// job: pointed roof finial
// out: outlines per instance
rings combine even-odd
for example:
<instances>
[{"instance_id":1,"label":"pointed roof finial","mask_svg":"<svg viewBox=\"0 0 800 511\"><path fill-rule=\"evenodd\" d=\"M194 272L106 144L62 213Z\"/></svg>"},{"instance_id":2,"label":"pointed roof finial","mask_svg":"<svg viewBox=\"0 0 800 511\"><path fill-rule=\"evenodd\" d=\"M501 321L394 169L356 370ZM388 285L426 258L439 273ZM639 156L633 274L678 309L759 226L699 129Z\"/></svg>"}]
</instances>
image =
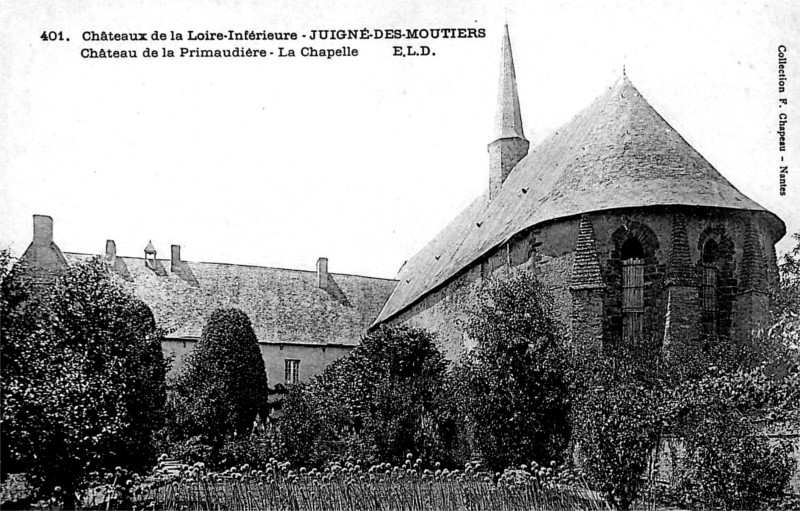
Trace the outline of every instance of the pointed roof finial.
<instances>
[{"instance_id":1,"label":"pointed roof finial","mask_svg":"<svg viewBox=\"0 0 800 511\"><path fill-rule=\"evenodd\" d=\"M507 22L504 27L504 34L502 43L501 66L497 100L497 108L495 120L495 140L506 138L518 138L525 139L522 122L520 106L517 88L515 71Z\"/></svg>"}]
</instances>

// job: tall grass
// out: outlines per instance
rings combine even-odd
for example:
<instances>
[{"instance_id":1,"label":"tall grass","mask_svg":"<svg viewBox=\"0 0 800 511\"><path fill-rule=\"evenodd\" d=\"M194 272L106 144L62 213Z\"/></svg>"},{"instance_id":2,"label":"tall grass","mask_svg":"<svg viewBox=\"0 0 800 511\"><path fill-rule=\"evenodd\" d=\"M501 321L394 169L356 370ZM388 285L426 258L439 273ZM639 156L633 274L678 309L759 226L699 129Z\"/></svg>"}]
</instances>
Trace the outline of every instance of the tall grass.
<instances>
[{"instance_id":1,"label":"tall grass","mask_svg":"<svg viewBox=\"0 0 800 511\"><path fill-rule=\"evenodd\" d=\"M270 460L264 470L255 470L246 465L219 473L209 472L200 463L182 467L179 475L159 474L141 487L134 502L137 509L182 510L270 510L315 511L329 510L400 511L444 510L463 511L562 510L609 509L593 495L580 475L570 471L534 466L530 468L523 466L493 475L482 470L477 463L468 463L463 470L422 469L421 459L414 463L409 459L401 467L383 463L364 469L354 459L343 463L331 463L322 470L290 469L289 464Z\"/></svg>"}]
</instances>

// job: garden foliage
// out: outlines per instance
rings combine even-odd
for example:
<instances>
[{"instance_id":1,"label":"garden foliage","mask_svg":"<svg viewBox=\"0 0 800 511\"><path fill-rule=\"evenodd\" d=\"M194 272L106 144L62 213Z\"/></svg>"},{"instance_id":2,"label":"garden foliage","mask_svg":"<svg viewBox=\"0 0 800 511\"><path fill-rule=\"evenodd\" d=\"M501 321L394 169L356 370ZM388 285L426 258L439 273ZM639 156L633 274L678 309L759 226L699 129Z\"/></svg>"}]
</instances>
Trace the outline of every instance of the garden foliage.
<instances>
[{"instance_id":1,"label":"garden foliage","mask_svg":"<svg viewBox=\"0 0 800 511\"><path fill-rule=\"evenodd\" d=\"M441 394L446 374L446 363L430 335L420 330L407 327L389 327L383 326L366 335L359 346L332 364L320 375L307 384L295 386L284 398L283 415L278 424L281 442L280 454L292 463L317 465L337 454L352 455L369 461L396 460L410 450L427 457L440 459L448 453L448 442L453 436L448 416L441 408Z\"/></svg>"},{"instance_id":2,"label":"garden foliage","mask_svg":"<svg viewBox=\"0 0 800 511\"><path fill-rule=\"evenodd\" d=\"M767 337L780 338L784 346L789 346L796 358L797 354L800 349L800 232L794 234L793 238L796 242L795 246L783 256L778 266L780 278L779 284L772 295L773 314L771 327L767 333Z\"/></svg>"},{"instance_id":3,"label":"garden foliage","mask_svg":"<svg viewBox=\"0 0 800 511\"><path fill-rule=\"evenodd\" d=\"M663 397L663 388L657 376L658 359L649 343L610 346L601 353L586 353L578 355L580 362L577 366L574 391L576 396L572 417L573 427L573 444L577 451L578 459L588 478L609 503L617 508L628 509L639 497L646 486L650 456L658 444L662 428L660 408Z\"/></svg>"},{"instance_id":4,"label":"garden foliage","mask_svg":"<svg viewBox=\"0 0 800 511\"><path fill-rule=\"evenodd\" d=\"M658 495L670 504L693 509L757 509L780 501L794 467L790 446L780 439L770 439L767 434L784 428L795 429L800 390L797 365L777 355L783 351L765 352L766 343L729 350L713 350L714 341L704 340L683 347L695 355L685 353L665 361L657 349L637 344L610 347L586 359L576 377L573 441L589 481L614 507L627 508L645 494ZM669 459L670 471L660 474L667 487L653 486L659 473L658 461L667 462L656 450L665 439L680 447ZM713 353L724 353L715 366Z\"/></svg>"},{"instance_id":5,"label":"garden foliage","mask_svg":"<svg viewBox=\"0 0 800 511\"><path fill-rule=\"evenodd\" d=\"M665 421L669 424L671 434L683 441L685 454L678 464L670 494L675 503L694 508L759 508L772 505L782 499L795 465L788 442L779 436L770 438L769 434L800 430L800 367L798 305L800 298L800 243L779 264L780 280L772 295L772 326L754 334L748 342L727 349L719 343L731 342L720 339L705 339L696 347L683 354L682 359L701 360L700 371L679 371L677 366L671 373L683 376L670 382L670 392L663 408Z\"/></svg>"},{"instance_id":6,"label":"garden foliage","mask_svg":"<svg viewBox=\"0 0 800 511\"><path fill-rule=\"evenodd\" d=\"M773 296L773 327L754 334L750 341L738 345L724 337L702 337L668 347L668 358L660 348L641 341L604 346L602 351L576 353L573 422L573 442L590 482L614 507L627 508L645 494L659 495L669 503L692 509L755 509L774 505L782 499L794 467L790 446L780 438L768 434L799 430L800 372L798 362L798 284L800 244L780 265L781 281ZM665 440L680 448L671 452L668 472L660 471L657 462L667 462L656 449ZM667 488L651 486L658 474Z\"/></svg>"},{"instance_id":7,"label":"garden foliage","mask_svg":"<svg viewBox=\"0 0 800 511\"><path fill-rule=\"evenodd\" d=\"M463 415L462 429L475 455L496 471L533 460L542 463L563 459L570 435L568 419L570 400L567 376L569 372L568 358L560 340L561 330L554 317L552 300L537 280L527 271L488 278L477 292L465 326L474 347L463 355L453 374L457 391L452 395Z\"/></svg>"},{"instance_id":8,"label":"garden foliage","mask_svg":"<svg viewBox=\"0 0 800 511\"><path fill-rule=\"evenodd\" d=\"M789 380L777 380L765 373L766 365L751 369L741 369L732 373L717 372L713 367L703 378L687 381L674 388L665 403L664 412L672 427L670 433L682 439L685 453L677 465L672 492L679 504L694 508L731 509L757 509L781 498L794 467L790 446L780 440L772 441L764 435L782 412L798 405L786 399L793 393L796 399L798 388L788 388Z\"/></svg>"},{"instance_id":9,"label":"garden foliage","mask_svg":"<svg viewBox=\"0 0 800 511\"><path fill-rule=\"evenodd\" d=\"M184 368L175 380L174 391L170 397L170 407L175 417L171 432L172 439L185 442L193 437L199 437L200 443L210 447L217 455L227 440L234 438L248 438L252 431L257 415L266 413L267 381L265 366L251 322L245 313L237 309L218 309L211 314L206 323L197 346L188 356Z\"/></svg>"},{"instance_id":10,"label":"garden foliage","mask_svg":"<svg viewBox=\"0 0 800 511\"><path fill-rule=\"evenodd\" d=\"M151 481L136 487L134 503L137 509L185 510L244 509L311 511L390 511L395 510L418 511L453 511L476 510L516 511L545 510L551 511L594 510L607 510L611 509L589 492L580 473L561 467L525 467L507 470L494 477L476 462L466 463L462 469L426 468L431 462L408 455L402 464L381 463L362 466L354 458L330 461L319 469L295 468L289 463L272 459L258 467L245 464L218 472L209 471L202 463L182 466L179 477L166 477L159 474Z\"/></svg>"},{"instance_id":11,"label":"garden foliage","mask_svg":"<svg viewBox=\"0 0 800 511\"><path fill-rule=\"evenodd\" d=\"M152 465L156 458L152 434L163 422L166 366L161 349L162 336L148 307L127 293L110 273L107 265L99 259L73 265L51 285L33 286L19 265L12 266L7 251L0 254L2 296L0 300L2 371L0 378L2 386L2 465L5 472L25 471L34 480L43 497L53 494L58 486L69 501L74 492L84 488L93 472L112 471L117 465L139 470Z\"/></svg>"},{"instance_id":12,"label":"garden foliage","mask_svg":"<svg viewBox=\"0 0 800 511\"><path fill-rule=\"evenodd\" d=\"M65 499L87 486L93 472L114 472L117 464L138 470L155 461L153 431L165 423L165 402L171 420L164 432L170 454L188 462L205 462L212 468L238 465L267 466L266 471L228 471L215 475L196 464L190 485L150 485L166 507L192 502L199 474L207 491L228 488L246 501L267 487L314 508L320 494L308 489L319 483L337 482L330 495L346 500L357 493L380 509L382 488L400 488L392 498L411 499L422 507L441 498L459 510L464 502L518 502L583 503L587 484L615 508L634 508L645 495L661 497L666 503L692 509L760 508L778 505L794 468L788 445L766 433L800 429L800 345L800 243L780 264L781 281L773 296L772 326L739 346L721 337L698 338L667 349L646 341L608 343L592 351L564 341L549 295L527 271L502 272L484 280L462 325L470 346L451 370L430 333L406 326L382 326L368 333L360 344L308 383L291 386L283 396L282 410L269 434L253 423L259 413L264 420L270 411L264 364L250 319L236 309L215 310L167 399L160 333L148 308L123 290L100 259L71 267L52 287L34 289L4 251L0 253L2 390L2 470L29 472L47 497L59 486ZM660 444L666 438L680 445L664 487L656 487ZM580 465L580 480L552 479L551 459ZM416 458L443 462L441 467L407 459L409 451ZM452 468L469 460L462 476ZM266 462L272 455L288 462Z\"/></svg>"}]
</instances>

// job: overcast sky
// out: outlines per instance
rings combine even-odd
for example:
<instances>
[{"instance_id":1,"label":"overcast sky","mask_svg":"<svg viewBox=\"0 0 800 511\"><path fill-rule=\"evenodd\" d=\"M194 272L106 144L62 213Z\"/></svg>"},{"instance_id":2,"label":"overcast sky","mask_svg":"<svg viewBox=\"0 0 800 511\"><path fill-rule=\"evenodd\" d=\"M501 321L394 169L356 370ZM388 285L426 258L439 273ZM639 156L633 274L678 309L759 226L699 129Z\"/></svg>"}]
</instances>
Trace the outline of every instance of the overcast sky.
<instances>
[{"instance_id":1,"label":"overcast sky","mask_svg":"<svg viewBox=\"0 0 800 511\"><path fill-rule=\"evenodd\" d=\"M128 2L112 7L100 2L5 2L0 27L0 245L20 255L31 241L33 213L46 214L55 219L55 241L63 251L101 253L107 239L115 239L120 255L140 256L151 238L161 257L169 257L169 244L181 244L183 259L311 269L320 255L330 258L330 271L389 277L488 185L487 145L491 140L503 22L509 22L526 135L536 144L598 96L627 68L627 74L651 105L737 188L784 219L789 233L800 231L800 11L798 1L754 1L490 1L238 1ZM393 41L200 42L84 43L81 34L87 30L124 32L261 30L309 33L312 29L485 28L485 38L424 41L436 56L413 58L392 57ZM262 59L142 58L144 48L289 48L313 45L320 48L355 47L359 57L327 59L269 57ZM778 114L778 45L788 48L789 152L784 154L790 168L787 196L779 196ZM81 48L137 49L138 60L83 60ZM39 36L47 31L62 31L70 42L43 42Z\"/></svg>"}]
</instances>

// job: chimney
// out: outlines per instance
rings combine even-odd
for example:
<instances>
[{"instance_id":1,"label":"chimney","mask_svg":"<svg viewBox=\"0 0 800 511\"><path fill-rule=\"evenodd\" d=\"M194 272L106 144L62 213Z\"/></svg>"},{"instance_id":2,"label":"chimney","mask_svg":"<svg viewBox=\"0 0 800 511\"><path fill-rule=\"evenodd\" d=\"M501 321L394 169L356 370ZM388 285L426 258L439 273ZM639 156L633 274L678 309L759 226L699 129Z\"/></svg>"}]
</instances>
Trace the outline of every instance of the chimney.
<instances>
[{"instance_id":1,"label":"chimney","mask_svg":"<svg viewBox=\"0 0 800 511\"><path fill-rule=\"evenodd\" d=\"M106 244L105 255L106 260L113 266L116 262L116 245L114 240L107 240Z\"/></svg>"},{"instance_id":2,"label":"chimney","mask_svg":"<svg viewBox=\"0 0 800 511\"><path fill-rule=\"evenodd\" d=\"M317 262L318 285L320 289L327 289L328 285L328 259L324 257L320 257Z\"/></svg>"},{"instance_id":3,"label":"chimney","mask_svg":"<svg viewBox=\"0 0 800 511\"><path fill-rule=\"evenodd\" d=\"M53 221L52 217L44 215L33 215L33 244L39 246L49 246L53 241Z\"/></svg>"},{"instance_id":4,"label":"chimney","mask_svg":"<svg viewBox=\"0 0 800 511\"><path fill-rule=\"evenodd\" d=\"M68 267L67 260L54 241L53 234L53 220L50 216L34 214L33 219L33 239L21 258L29 270L34 271L33 280L34 285L47 285L52 284L56 275Z\"/></svg>"},{"instance_id":5,"label":"chimney","mask_svg":"<svg viewBox=\"0 0 800 511\"><path fill-rule=\"evenodd\" d=\"M171 272L175 272L180 273L182 265L180 253L180 245L171 245Z\"/></svg>"}]
</instances>

